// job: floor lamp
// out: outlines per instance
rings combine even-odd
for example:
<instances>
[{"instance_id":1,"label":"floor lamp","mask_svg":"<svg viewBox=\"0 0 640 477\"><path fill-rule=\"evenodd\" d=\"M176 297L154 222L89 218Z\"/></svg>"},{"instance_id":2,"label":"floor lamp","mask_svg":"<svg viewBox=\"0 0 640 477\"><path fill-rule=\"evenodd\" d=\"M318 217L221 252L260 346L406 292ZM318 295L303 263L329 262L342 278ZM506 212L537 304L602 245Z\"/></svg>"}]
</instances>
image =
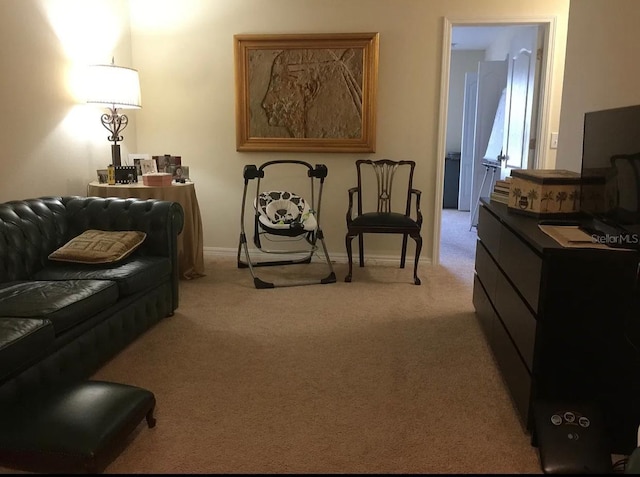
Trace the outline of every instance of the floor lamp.
<instances>
[{"instance_id":1,"label":"floor lamp","mask_svg":"<svg viewBox=\"0 0 640 477\"><path fill-rule=\"evenodd\" d=\"M87 103L99 105L105 108L109 111L102 114L101 119L102 124L109 132L108 141L113 142L111 146L113 166L121 166L120 143L123 139L122 132L128 124L128 117L118 111L122 109L141 109L141 99L138 70L117 66L113 62L109 65L92 65L88 67L87 86Z\"/></svg>"}]
</instances>

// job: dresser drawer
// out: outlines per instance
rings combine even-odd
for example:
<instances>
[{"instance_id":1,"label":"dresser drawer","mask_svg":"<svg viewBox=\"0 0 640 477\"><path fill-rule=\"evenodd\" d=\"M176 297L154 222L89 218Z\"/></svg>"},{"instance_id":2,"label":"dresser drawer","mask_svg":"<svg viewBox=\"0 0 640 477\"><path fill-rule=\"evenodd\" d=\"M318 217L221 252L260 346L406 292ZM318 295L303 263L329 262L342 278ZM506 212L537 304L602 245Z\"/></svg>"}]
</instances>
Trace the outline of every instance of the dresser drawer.
<instances>
[{"instance_id":1,"label":"dresser drawer","mask_svg":"<svg viewBox=\"0 0 640 477\"><path fill-rule=\"evenodd\" d=\"M527 367L523 362L514 344L495 311L477 275L474 277L473 302L479 322L484 333L496 362L520 417L524 428L528 428L530 418L529 414L531 390L531 376Z\"/></svg>"},{"instance_id":2,"label":"dresser drawer","mask_svg":"<svg viewBox=\"0 0 640 477\"><path fill-rule=\"evenodd\" d=\"M493 337L492 339L493 327L498 319L491 303L477 275L474 276L473 299L473 304L476 311L476 315L489 345L492 346Z\"/></svg>"},{"instance_id":3,"label":"dresser drawer","mask_svg":"<svg viewBox=\"0 0 640 477\"><path fill-rule=\"evenodd\" d=\"M482 242L479 239L476 245L476 252L475 269L477 275L485 289L488 296L492 303L495 303L495 297L496 281L498 273L500 273L492 257L490 256Z\"/></svg>"},{"instance_id":4,"label":"dresser drawer","mask_svg":"<svg viewBox=\"0 0 640 477\"><path fill-rule=\"evenodd\" d=\"M538 311L538 303L541 283L542 259L530 248L521 240L510 231L507 227L503 226L501 230L499 253L496 260L499 265L516 287L532 309L536 314Z\"/></svg>"},{"instance_id":5,"label":"dresser drawer","mask_svg":"<svg viewBox=\"0 0 640 477\"><path fill-rule=\"evenodd\" d=\"M497 218L482 205L479 209L479 215L477 229L478 237L483 243L490 254L497 259L500 246L500 237L503 226Z\"/></svg>"},{"instance_id":6,"label":"dresser drawer","mask_svg":"<svg viewBox=\"0 0 640 477\"><path fill-rule=\"evenodd\" d=\"M531 376L521 359L512 342L504 328L497 322L493 328L493 335L492 350L503 378L508 388L516 408L521 418L523 427L528 430L530 422L530 415L531 385L532 383Z\"/></svg>"},{"instance_id":7,"label":"dresser drawer","mask_svg":"<svg viewBox=\"0 0 640 477\"><path fill-rule=\"evenodd\" d=\"M499 317L527 366L530 372L533 368L533 359L535 342L536 326L536 322L535 318L511 285L500 272L497 277L496 284L496 296L494 304Z\"/></svg>"}]
</instances>

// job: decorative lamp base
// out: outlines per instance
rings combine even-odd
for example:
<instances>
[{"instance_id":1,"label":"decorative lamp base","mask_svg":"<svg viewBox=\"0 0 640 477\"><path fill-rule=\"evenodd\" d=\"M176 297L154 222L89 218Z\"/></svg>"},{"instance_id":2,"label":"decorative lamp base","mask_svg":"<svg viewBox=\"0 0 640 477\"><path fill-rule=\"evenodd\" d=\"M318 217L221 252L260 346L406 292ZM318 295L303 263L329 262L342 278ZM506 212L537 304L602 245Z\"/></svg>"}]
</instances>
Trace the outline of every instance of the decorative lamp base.
<instances>
[{"instance_id":1,"label":"decorative lamp base","mask_svg":"<svg viewBox=\"0 0 640 477\"><path fill-rule=\"evenodd\" d=\"M121 156L120 145L116 144L111 145L112 161L112 166L117 167L121 166Z\"/></svg>"}]
</instances>

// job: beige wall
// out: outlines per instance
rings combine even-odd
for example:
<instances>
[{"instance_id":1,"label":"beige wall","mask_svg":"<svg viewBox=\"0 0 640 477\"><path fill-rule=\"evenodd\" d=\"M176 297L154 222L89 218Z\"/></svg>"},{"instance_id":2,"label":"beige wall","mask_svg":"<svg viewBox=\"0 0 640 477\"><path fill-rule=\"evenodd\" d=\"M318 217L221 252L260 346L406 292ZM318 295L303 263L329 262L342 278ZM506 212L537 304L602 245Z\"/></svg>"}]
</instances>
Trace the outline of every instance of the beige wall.
<instances>
[{"instance_id":1,"label":"beige wall","mask_svg":"<svg viewBox=\"0 0 640 477\"><path fill-rule=\"evenodd\" d=\"M190 167L196 186L204 221L205 247L232 250L237 246L242 185L242 170L245 164L258 164L276 158L292 158L325 163L329 170L323 205L323 226L332 258L344 255L345 214L347 203L346 190L355 183L354 161L359 158L378 158L413 159L418 161L416 186L423 191L422 210L425 215L423 254L427 260L431 252L435 187L443 24L443 17L468 18L542 16L558 16L557 57L563 60L568 6L568 1L492 0L306 0L236 0L232 2L193 0L170 2L151 0L131 0L133 61L141 73L145 106L138 116L138 152L180 154ZM240 153L235 151L235 119L233 53L233 35L239 33L342 32L348 31L375 31L380 33L377 150L375 154L344 154ZM399 240L376 240L372 237L369 250L383 256L398 256ZM562 80L561 62L553 72ZM560 108L556 105L554 111L556 127ZM154 20L150 5L158 17Z\"/></svg>"},{"instance_id":2,"label":"beige wall","mask_svg":"<svg viewBox=\"0 0 640 477\"><path fill-rule=\"evenodd\" d=\"M106 62L114 52L118 63L140 70L143 109L129 114L133 122L125 132L124 152L182 155L195 181L204 224L204 244L208 251L233 252L238 242L243 166L278 158L296 158L329 166L323 206L323 226L332 258L344 256L346 190L355 183L354 161L361 157L417 160L417 187L423 190L422 210L425 215L423 256L427 261L431 252L436 170L443 25L443 18L492 20L538 17L558 17L554 58L551 128L558 128L568 8L568 0L304 0L110 0L0 0L0 26L5 46L0 61L3 73L0 93L6 114L0 120L0 137L8 172L0 181L0 201L49 194L83 194L96 169L109 163L109 144L96 112L80 104L69 76L81 62ZM233 34L241 33L351 32L374 31L381 33L376 154L344 154L240 153L235 151L235 122ZM371 254L398 256L399 241L369 241ZM72 45L84 47L104 36L113 43L81 52L63 46L72 30L78 30Z\"/></svg>"},{"instance_id":3,"label":"beige wall","mask_svg":"<svg viewBox=\"0 0 640 477\"><path fill-rule=\"evenodd\" d=\"M78 81L82 66L91 63L108 63L114 55L117 63L129 67L131 60L131 50L127 0L0 0L0 40L3 46L0 56L0 96L2 107L0 118L0 141L4 174L0 178L0 201L48 195L86 194L86 183L95 177L95 170L103 167L110 162L110 149L107 139L108 133L99 122L100 110L80 104L81 92ZM134 123L125 132L125 154L127 145L135 146L136 134Z\"/></svg>"},{"instance_id":4,"label":"beige wall","mask_svg":"<svg viewBox=\"0 0 640 477\"><path fill-rule=\"evenodd\" d=\"M581 166L584 112L640 104L640 61L640 31L637 24L640 14L640 3L636 0L572 0L570 8L569 33L562 100L562 108L556 168L580 171Z\"/></svg>"}]
</instances>

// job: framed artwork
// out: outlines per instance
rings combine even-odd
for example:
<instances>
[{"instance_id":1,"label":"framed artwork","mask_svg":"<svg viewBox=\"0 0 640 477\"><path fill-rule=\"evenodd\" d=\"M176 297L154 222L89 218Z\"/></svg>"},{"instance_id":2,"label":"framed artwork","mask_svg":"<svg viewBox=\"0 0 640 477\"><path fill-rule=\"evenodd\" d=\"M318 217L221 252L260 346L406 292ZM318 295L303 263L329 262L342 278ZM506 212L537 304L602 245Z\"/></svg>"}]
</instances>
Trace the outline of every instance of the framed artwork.
<instances>
[{"instance_id":1,"label":"framed artwork","mask_svg":"<svg viewBox=\"0 0 640 477\"><path fill-rule=\"evenodd\" d=\"M234 35L236 90L236 147L238 151L300 151L323 152L375 152L377 80L379 33L346 33L341 34Z\"/></svg>"},{"instance_id":2,"label":"framed artwork","mask_svg":"<svg viewBox=\"0 0 640 477\"><path fill-rule=\"evenodd\" d=\"M142 174L156 173L158 172L155 160L148 158L150 159L140 159L140 165Z\"/></svg>"}]
</instances>

